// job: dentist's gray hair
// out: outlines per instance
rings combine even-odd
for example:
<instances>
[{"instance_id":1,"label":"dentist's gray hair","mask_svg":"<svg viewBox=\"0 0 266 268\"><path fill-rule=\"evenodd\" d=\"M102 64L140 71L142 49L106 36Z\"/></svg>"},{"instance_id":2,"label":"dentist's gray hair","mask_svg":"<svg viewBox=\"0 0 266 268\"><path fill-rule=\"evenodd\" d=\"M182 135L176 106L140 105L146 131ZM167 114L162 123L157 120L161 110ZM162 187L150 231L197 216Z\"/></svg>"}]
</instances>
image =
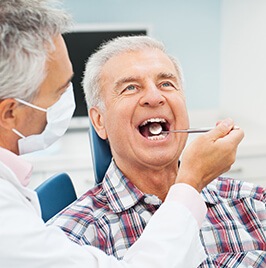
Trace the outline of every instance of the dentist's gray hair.
<instances>
[{"instance_id":1,"label":"dentist's gray hair","mask_svg":"<svg viewBox=\"0 0 266 268\"><path fill-rule=\"evenodd\" d=\"M111 58L119 54L129 51L138 51L146 48L162 50L166 55L170 58L174 65L179 75L180 81L180 86L183 87L183 77L181 68L179 64L176 59L175 59L166 52L164 45L160 42L150 37L146 36L128 36L126 37L118 37L103 44L98 50L98 51L91 55L87 61L82 84L85 95L86 101L88 108L96 106L104 110L104 104L101 98L100 93L100 77L103 65Z\"/></svg>"},{"instance_id":2,"label":"dentist's gray hair","mask_svg":"<svg viewBox=\"0 0 266 268\"><path fill-rule=\"evenodd\" d=\"M69 15L58 7L56 7L59 1L39 0L1 0L0 3L0 99L11 98L17 97L28 101L34 97L46 75L46 62L48 55L54 48L53 38L67 31L72 23Z\"/></svg>"}]
</instances>

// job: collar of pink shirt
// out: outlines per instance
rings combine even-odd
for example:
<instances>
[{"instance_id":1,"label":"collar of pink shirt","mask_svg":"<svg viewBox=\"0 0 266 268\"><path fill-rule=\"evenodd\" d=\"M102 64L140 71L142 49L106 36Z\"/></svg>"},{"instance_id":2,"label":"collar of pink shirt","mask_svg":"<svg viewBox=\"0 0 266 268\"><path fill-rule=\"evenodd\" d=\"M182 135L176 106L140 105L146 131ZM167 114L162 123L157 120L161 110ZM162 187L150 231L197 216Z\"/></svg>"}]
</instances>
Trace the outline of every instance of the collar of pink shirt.
<instances>
[{"instance_id":1,"label":"collar of pink shirt","mask_svg":"<svg viewBox=\"0 0 266 268\"><path fill-rule=\"evenodd\" d=\"M2 148L0 148L0 161L4 164L10 169L11 169L18 179L20 183L24 186L26 186L29 184L31 175L32 173L32 165L26 161L20 156L17 155L6 149Z\"/></svg>"}]
</instances>

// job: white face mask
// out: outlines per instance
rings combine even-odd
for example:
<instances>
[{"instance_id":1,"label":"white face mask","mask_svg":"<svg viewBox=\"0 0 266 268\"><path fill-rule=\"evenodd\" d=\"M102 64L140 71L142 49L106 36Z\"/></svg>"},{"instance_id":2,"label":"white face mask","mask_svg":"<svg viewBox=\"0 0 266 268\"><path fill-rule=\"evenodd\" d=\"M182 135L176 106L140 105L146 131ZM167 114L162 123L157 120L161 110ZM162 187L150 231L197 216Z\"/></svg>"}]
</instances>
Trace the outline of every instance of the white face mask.
<instances>
[{"instance_id":1,"label":"white face mask","mask_svg":"<svg viewBox=\"0 0 266 268\"><path fill-rule=\"evenodd\" d=\"M17 101L23 104L38 110L46 112L46 116L47 124L45 128L42 133L38 134L34 134L26 137L17 130L12 128L12 131L22 138L18 140L19 153L20 155L33 152L44 149L51 145L61 137L63 136L67 129L69 125L75 109L75 102L72 84L67 88L58 101L48 108L46 109L39 107L25 101L16 98Z\"/></svg>"}]
</instances>

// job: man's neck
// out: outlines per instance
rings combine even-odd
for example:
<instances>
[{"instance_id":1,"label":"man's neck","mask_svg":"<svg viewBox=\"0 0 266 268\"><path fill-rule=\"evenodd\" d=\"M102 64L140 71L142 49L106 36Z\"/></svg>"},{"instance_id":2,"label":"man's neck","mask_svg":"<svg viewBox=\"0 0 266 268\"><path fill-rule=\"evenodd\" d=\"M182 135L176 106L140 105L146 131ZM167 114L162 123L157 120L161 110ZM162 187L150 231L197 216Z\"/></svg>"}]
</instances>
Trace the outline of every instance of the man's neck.
<instances>
[{"instance_id":1,"label":"man's neck","mask_svg":"<svg viewBox=\"0 0 266 268\"><path fill-rule=\"evenodd\" d=\"M177 174L178 169L178 165L173 165L175 166L170 166L164 167L160 169L159 168L153 169L149 168L138 170L140 169L133 169L132 167L126 171L121 170L126 177L140 190L144 193L156 195L160 200L164 201L165 198L170 188L175 182Z\"/></svg>"}]
</instances>

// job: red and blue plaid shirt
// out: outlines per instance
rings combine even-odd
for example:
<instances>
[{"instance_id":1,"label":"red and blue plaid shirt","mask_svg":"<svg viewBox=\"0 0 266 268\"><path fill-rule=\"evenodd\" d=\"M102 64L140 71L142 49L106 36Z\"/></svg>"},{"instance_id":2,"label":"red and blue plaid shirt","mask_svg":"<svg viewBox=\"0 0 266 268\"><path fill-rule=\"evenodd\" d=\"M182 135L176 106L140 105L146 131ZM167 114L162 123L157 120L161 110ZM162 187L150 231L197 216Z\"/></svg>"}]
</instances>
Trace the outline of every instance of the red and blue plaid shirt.
<instances>
[{"instance_id":1,"label":"red and blue plaid shirt","mask_svg":"<svg viewBox=\"0 0 266 268\"><path fill-rule=\"evenodd\" d=\"M158 209L162 202L156 196L143 193L124 177L113 161L112 162L102 183L87 192L70 206L55 217L48 223L57 225L63 229L72 241L81 244L88 244L98 247L107 253L115 256L120 259L124 256L126 250L136 241L143 231L153 213ZM251 267L255 268L266 267L266 190L261 187L256 187L252 184L230 179L218 178L202 191L202 196L208 208L208 213L201 229L200 236L208 257L200 266L200 268L211 267L232 268Z\"/></svg>"}]
</instances>

